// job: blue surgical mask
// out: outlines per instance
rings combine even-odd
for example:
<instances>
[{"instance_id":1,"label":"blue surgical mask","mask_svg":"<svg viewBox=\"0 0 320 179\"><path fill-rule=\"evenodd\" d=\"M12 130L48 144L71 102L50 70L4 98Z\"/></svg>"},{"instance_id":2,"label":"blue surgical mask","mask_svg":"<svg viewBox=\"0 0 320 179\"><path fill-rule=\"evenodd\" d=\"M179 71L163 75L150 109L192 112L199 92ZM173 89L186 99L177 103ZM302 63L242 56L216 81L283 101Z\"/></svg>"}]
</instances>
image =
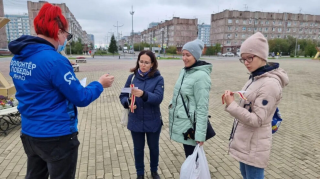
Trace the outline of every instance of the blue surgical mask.
<instances>
[{"instance_id":1,"label":"blue surgical mask","mask_svg":"<svg viewBox=\"0 0 320 179\"><path fill-rule=\"evenodd\" d=\"M67 39L65 39L65 41L63 45L58 44L60 45L58 45L57 52L59 52L59 53L64 50L65 47L67 42ZM59 43L59 42L58 41L58 43Z\"/></svg>"}]
</instances>

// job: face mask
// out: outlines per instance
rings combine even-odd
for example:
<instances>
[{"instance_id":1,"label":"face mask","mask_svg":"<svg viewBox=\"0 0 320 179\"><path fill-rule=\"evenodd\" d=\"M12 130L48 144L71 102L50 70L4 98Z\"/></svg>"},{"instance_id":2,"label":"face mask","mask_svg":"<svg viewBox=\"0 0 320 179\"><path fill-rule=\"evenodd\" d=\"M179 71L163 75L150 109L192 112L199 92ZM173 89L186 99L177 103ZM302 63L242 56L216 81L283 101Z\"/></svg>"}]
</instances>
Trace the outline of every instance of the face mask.
<instances>
[{"instance_id":1,"label":"face mask","mask_svg":"<svg viewBox=\"0 0 320 179\"><path fill-rule=\"evenodd\" d=\"M65 39L65 41L63 45L60 45L60 44L58 45L57 52L60 52L63 51L66 45L67 42L67 39ZM58 43L60 43L58 42Z\"/></svg>"}]
</instances>

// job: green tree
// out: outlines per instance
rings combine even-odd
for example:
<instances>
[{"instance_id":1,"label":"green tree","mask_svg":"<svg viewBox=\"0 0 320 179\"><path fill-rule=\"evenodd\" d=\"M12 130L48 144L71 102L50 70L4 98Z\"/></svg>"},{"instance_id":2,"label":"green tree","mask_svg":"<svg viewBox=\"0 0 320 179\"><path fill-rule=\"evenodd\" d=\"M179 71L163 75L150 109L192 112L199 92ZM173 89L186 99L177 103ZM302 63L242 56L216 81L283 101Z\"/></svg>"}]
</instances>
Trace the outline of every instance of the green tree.
<instances>
[{"instance_id":1,"label":"green tree","mask_svg":"<svg viewBox=\"0 0 320 179\"><path fill-rule=\"evenodd\" d=\"M215 47L216 46L208 46L206 50L205 55L214 55Z\"/></svg>"},{"instance_id":2,"label":"green tree","mask_svg":"<svg viewBox=\"0 0 320 179\"><path fill-rule=\"evenodd\" d=\"M175 54L176 54L177 49L176 46L170 46L166 49L166 53Z\"/></svg>"},{"instance_id":3,"label":"green tree","mask_svg":"<svg viewBox=\"0 0 320 179\"><path fill-rule=\"evenodd\" d=\"M109 52L113 54L118 52L118 47L117 49L116 41L114 35L112 35L110 43L108 50Z\"/></svg>"},{"instance_id":4,"label":"green tree","mask_svg":"<svg viewBox=\"0 0 320 179\"><path fill-rule=\"evenodd\" d=\"M82 54L83 50L82 42L80 38L78 38L78 41L73 44L75 45L72 45L73 48L72 51L73 49L72 53L77 54Z\"/></svg>"}]
</instances>

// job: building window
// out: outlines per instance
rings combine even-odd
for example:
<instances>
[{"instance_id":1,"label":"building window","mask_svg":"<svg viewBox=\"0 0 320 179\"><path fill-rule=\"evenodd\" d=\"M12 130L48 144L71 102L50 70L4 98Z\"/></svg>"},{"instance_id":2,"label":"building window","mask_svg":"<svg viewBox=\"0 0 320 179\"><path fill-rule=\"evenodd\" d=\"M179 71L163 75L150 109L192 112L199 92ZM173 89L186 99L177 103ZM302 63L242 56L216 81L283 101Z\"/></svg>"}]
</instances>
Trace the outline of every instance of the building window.
<instances>
[{"instance_id":1,"label":"building window","mask_svg":"<svg viewBox=\"0 0 320 179\"><path fill-rule=\"evenodd\" d=\"M303 24L306 26L308 26L308 23Z\"/></svg>"},{"instance_id":2,"label":"building window","mask_svg":"<svg viewBox=\"0 0 320 179\"><path fill-rule=\"evenodd\" d=\"M264 21L261 21L260 24L264 24Z\"/></svg>"},{"instance_id":3,"label":"building window","mask_svg":"<svg viewBox=\"0 0 320 179\"><path fill-rule=\"evenodd\" d=\"M236 23L239 23L239 20L236 20Z\"/></svg>"},{"instance_id":4,"label":"building window","mask_svg":"<svg viewBox=\"0 0 320 179\"><path fill-rule=\"evenodd\" d=\"M257 31L257 28L254 28L254 31Z\"/></svg>"},{"instance_id":5,"label":"building window","mask_svg":"<svg viewBox=\"0 0 320 179\"><path fill-rule=\"evenodd\" d=\"M238 27L234 28L237 30L238 30Z\"/></svg>"},{"instance_id":6,"label":"building window","mask_svg":"<svg viewBox=\"0 0 320 179\"><path fill-rule=\"evenodd\" d=\"M238 36L236 32L235 37L237 37Z\"/></svg>"},{"instance_id":7,"label":"building window","mask_svg":"<svg viewBox=\"0 0 320 179\"><path fill-rule=\"evenodd\" d=\"M266 33L265 35L266 39L268 36Z\"/></svg>"},{"instance_id":8,"label":"building window","mask_svg":"<svg viewBox=\"0 0 320 179\"><path fill-rule=\"evenodd\" d=\"M249 20L249 24L252 24L252 20Z\"/></svg>"},{"instance_id":9,"label":"building window","mask_svg":"<svg viewBox=\"0 0 320 179\"><path fill-rule=\"evenodd\" d=\"M275 28L272 28L272 31L275 31Z\"/></svg>"},{"instance_id":10,"label":"building window","mask_svg":"<svg viewBox=\"0 0 320 179\"><path fill-rule=\"evenodd\" d=\"M229 32L232 28L231 26L228 26L228 27Z\"/></svg>"},{"instance_id":11,"label":"building window","mask_svg":"<svg viewBox=\"0 0 320 179\"><path fill-rule=\"evenodd\" d=\"M295 20L294 25L297 25L297 22Z\"/></svg>"},{"instance_id":12,"label":"building window","mask_svg":"<svg viewBox=\"0 0 320 179\"><path fill-rule=\"evenodd\" d=\"M243 20L243 24L247 24L247 21L245 20Z\"/></svg>"},{"instance_id":13,"label":"building window","mask_svg":"<svg viewBox=\"0 0 320 179\"><path fill-rule=\"evenodd\" d=\"M300 22L300 26L303 26L305 24L302 22Z\"/></svg>"},{"instance_id":14,"label":"building window","mask_svg":"<svg viewBox=\"0 0 320 179\"><path fill-rule=\"evenodd\" d=\"M296 28L293 28L293 32L296 32Z\"/></svg>"},{"instance_id":15,"label":"building window","mask_svg":"<svg viewBox=\"0 0 320 179\"><path fill-rule=\"evenodd\" d=\"M282 30L282 28L278 28L278 32L281 32Z\"/></svg>"},{"instance_id":16,"label":"building window","mask_svg":"<svg viewBox=\"0 0 320 179\"><path fill-rule=\"evenodd\" d=\"M243 27L243 31L246 31L246 27Z\"/></svg>"},{"instance_id":17,"label":"building window","mask_svg":"<svg viewBox=\"0 0 320 179\"><path fill-rule=\"evenodd\" d=\"M276 21L273 21L273 25L275 25Z\"/></svg>"},{"instance_id":18,"label":"building window","mask_svg":"<svg viewBox=\"0 0 320 179\"><path fill-rule=\"evenodd\" d=\"M278 35L278 38L281 38L281 35Z\"/></svg>"},{"instance_id":19,"label":"building window","mask_svg":"<svg viewBox=\"0 0 320 179\"><path fill-rule=\"evenodd\" d=\"M251 31L251 28L248 28L248 31Z\"/></svg>"},{"instance_id":20,"label":"building window","mask_svg":"<svg viewBox=\"0 0 320 179\"><path fill-rule=\"evenodd\" d=\"M287 32L290 32L290 28L287 28Z\"/></svg>"},{"instance_id":21,"label":"building window","mask_svg":"<svg viewBox=\"0 0 320 179\"><path fill-rule=\"evenodd\" d=\"M266 33L268 30L268 28L265 28Z\"/></svg>"},{"instance_id":22,"label":"building window","mask_svg":"<svg viewBox=\"0 0 320 179\"><path fill-rule=\"evenodd\" d=\"M228 19L228 23L232 23L232 19Z\"/></svg>"},{"instance_id":23,"label":"building window","mask_svg":"<svg viewBox=\"0 0 320 179\"><path fill-rule=\"evenodd\" d=\"M291 26L291 22L289 20L287 24L289 26Z\"/></svg>"},{"instance_id":24,"label":"building window","mask_svg":"<svg viewBox=\"0 0 320 179\"><path fill-rule=\"evenodd\" d=\"M242 34L242 38L246 38L246 34Z\"/></svg>"},{"instance_id":25,"label":"building window","mask_svg":"<svg viewBox=\"0 0 320 179\"><path fill-rule=\"evenodd\" d=\"M269 21L267 21L264 23L268 25L269 23Z\"/></svg>"},{"instance_id":26,"label":"building window","mask_svg":"<svg viewBox=\"0 0 320 179\"><path fill-rule=\"evenodd\" d=\"M318 26L317 22L316 24L315 22L315 26Z\"/></svg>"},{"instance_id":27,"label":"building window","mask_svg":"<svg viewBox=\"0 0 320 179\"><path fill-rule=\"evenodd\" d=\"M282 25L282 21L279 21L279 25Z\"/></svg>"}]
</instances>

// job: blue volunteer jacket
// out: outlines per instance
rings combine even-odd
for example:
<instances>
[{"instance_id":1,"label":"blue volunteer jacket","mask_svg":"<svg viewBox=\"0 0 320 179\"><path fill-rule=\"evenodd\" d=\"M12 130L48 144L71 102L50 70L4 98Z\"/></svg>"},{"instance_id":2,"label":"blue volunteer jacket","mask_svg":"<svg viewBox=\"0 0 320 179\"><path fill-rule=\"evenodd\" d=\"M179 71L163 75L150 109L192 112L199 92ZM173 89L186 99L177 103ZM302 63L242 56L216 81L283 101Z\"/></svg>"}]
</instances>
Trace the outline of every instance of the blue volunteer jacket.
<instances>
[{"instance_id":1,"label":"blue volunteer jacket","mask_svg":"<svg viewBox=\"0 0 320 179\"><path fill-rule=\"evenodd\" d=\"M22 133L26 134L33 137L56 137L70 134L78 131L77 126L78 121L77 116L77 110L76 106L82 107L86 106L99 97L103 90L102 85L98 82L92 82L87 87L83 88L73 72L73 68L68 59L57 52L52 44L42 38L30 36L23 36L9 44L9 49L14 55L10 64L10 75L16 88L16 97L19 102L18 109L21 114L22 124Z\"/></svg>"},{"instance_id":2,"label":"blue volunteer jacket","mask_svg":"<svg viewBox=\"0 0 320 179\"><path fill-rule=\"evenodd\" d=\"M160 109L160 105L163 99L164 87L164 80L159 71L157 71L152 78L147 75L143 77L136 73L134 78L132 84L139 89L144 91L144 95L141 97L136 97L135 105L138 107L134 111L134 113L129 112L128 123L127 128L132 131L137 132L155 132L159 130L162 125L162 119ZM128 101L129 95L126 93L120 93L120 101L124 108L128 108ZM126 82L125 87L130 87L131 81L133 74L130 74Z\"/></svg>"}]
</instances>

